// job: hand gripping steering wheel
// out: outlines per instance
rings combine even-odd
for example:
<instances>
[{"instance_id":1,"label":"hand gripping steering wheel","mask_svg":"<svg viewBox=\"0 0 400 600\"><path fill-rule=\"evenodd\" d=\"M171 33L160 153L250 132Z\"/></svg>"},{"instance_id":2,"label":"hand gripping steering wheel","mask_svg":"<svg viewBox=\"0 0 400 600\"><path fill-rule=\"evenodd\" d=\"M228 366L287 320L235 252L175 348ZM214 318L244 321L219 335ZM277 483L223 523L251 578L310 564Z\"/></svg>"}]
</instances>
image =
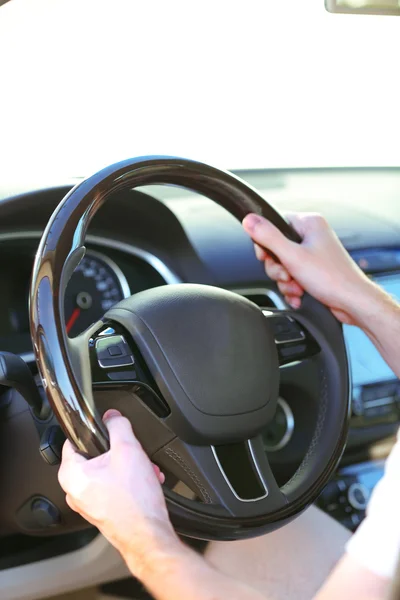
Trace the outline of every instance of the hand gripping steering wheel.
<instances>
[{"instance_id":1,"label":"hand gripping steering wheel","mask_svg":"<svg viewBox=\"0 0 400 600\"><path fill-rule=\"evenodd\" d=\"M151 184L172 184L197 192L217 202L241 221L250 211L267 217L292 241L301 240L281 215L244 181L224 171L186 159L167 157L144 157L124 161L106 168L74 187L62 200L46 227L36 256L30 292L31 334L37 363L49 401L67 437L81 453L91 458L109 450L108 436L100 412L113 405L131 420L135 432L151 459L169 475L164 490L171 519L178 532L195 538L224 540L246 538L266 533L290 521L313 502L334 472L345 445L349 407L349 374L342 328L328 309L306 294L300 310L264 310L235 293L214 287L190 284L167 285L141 292L116 304L104 317L75 339L67 336L64 319L64 296L68 280L85 253L84 241L88 226L98 209L118 190ZM306 420L313 430L305 456L289 481L279 488L269 463L261 436L276 411L280 381L303 387L311 399ZM195 497L186 497L169 488L168 481L183 481Z\"/></svg>"}]
</instances>

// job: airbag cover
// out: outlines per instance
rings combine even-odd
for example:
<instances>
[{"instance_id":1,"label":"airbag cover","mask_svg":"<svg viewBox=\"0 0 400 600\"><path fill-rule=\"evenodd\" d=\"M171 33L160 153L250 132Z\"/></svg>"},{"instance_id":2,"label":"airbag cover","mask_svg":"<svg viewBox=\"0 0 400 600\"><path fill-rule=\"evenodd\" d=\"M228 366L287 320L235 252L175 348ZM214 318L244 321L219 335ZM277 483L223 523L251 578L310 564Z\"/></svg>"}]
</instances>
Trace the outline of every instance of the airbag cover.
<instances>
[{"instance_id":1,"label":"airbag cover","mask_svg":"<svg viewBox=\"0 0 400 600\"><path fill-rule=\"evenodd\" d=\"M189 402L200 412L206 415L224 417L263 411L262 420L266 418L265 408L271 403L268 418L273 414L279 386L279 370L277 353L273 336L267 320L257 306L237 294L211 286L188 284L179 284L154 288L138 294L122 301L107 313L106 317L116 319L129 329L162 391L167 379L174 378L183 393L175 397L176 403ZM132 316L129 328L129 312Z\"/></svg>"}]
</instances>

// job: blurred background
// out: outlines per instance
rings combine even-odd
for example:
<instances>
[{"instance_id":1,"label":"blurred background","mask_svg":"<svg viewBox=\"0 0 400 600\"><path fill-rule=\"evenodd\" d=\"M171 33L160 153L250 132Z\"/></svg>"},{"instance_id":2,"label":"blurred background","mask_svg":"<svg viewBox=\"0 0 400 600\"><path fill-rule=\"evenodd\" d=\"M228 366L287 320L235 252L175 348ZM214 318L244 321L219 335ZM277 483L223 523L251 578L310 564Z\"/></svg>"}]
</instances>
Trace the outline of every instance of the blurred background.
<instances>
[{"instance_id":1,"label":"blurred background","mask_svg":"<svg viewBox=\"0 0 400 600\"><path fill-rule=\"evenodd\" d=\"M382 16L328 14L322 0L252 0L237 2L230 0L145 0L12 0L0 8L0 164L2 180L17 182L22 178L65 177L87 175L106 164L129 156L158 153L184 155L227 168L326 166L391 166L400 164L399 140L400 136L398 69L400 42L398 19Z\"/></svg>"}]
</instances>

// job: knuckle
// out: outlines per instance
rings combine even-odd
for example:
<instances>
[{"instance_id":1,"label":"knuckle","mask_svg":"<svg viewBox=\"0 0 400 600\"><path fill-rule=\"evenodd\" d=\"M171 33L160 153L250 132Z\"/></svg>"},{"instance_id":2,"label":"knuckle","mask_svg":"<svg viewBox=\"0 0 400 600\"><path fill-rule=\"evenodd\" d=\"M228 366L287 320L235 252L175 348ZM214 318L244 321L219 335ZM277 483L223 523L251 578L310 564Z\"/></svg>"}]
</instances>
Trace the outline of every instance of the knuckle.
<instances>
[{"instance_id":1,"label":"knuckle","mask_svg":"<svg viewBox=\"0 0 400 600\"><path fill-rule=\"evenodd\" d=\"M118 450L118 455L124 455L124 459L126 454L131 454L134 449L135 449L135 445L133 441L123 439L119 441L118 442L117 446Z\"/></svg>"},{"instance_id":2,"label":"knuckle","mask_svg":"<svg viewBox=\"0 0 400 600\"><path fill-rule=\"evenodd\" d=\"M273 265L266 262L264 266L266 274L271 279L276 280L276 277L274 267Z\"/></svg>"},{"instance_id":3,"label":"knuckle","mask_svg":"<svg viewBox=\"0 0 400 600\"><path fill-rule=\"evenodd\" d=\"M254 231L258 239L262 242L269 240L274 236L276 230L268 220L261 216L260 219L254 226Z\"/></svg>"},{"instance_id":4,"label":"knuckle","mask_svg":"<svg viewBox=\"0 0 400 600\"><path fill-rule=\"evenodd\" d=\"M320 228L326 228L328 227L328 223L325 217L319 213L310 213L307 217L308 222L315 227Z\"/></svg>"},{"instance_id":5,"label":"knuckle","mask_svg":"<svg viewBox=\"0 0 400 600\"><path fill-rule=\"evenodd\" d=\"M281 294L284 295L287 293L287 289L286 284L282 283L278 283L278 288Z\"/></svg>"},{"instance_id":6,"label":"knuckle","mask_svg":"<svg viewBox=\"0 0 400 600\"><path fill-rule=\"evenodd\" d=\"M68 482L68 479L66 470L65 465L64 467L62 463L58 472L58 480L61 487L65 490L67 486Z\"/></svg>"},{"instance_id":7,"label":"knuckle","mask_svg":"<svg viewBox=\"0 0 400 600\"><path fill-rule=\"evenodd\" d=\"M67 494L65 499L67 504L71 509L75 511L77 510L77 506L72 496L68 494Z\"/></svg>"},{"instance_id":8,"label":"knuckle","mask_svg":"<svg viewBox=\"0 0 400 600\"><path fill-rule=\"evenodd\" d=\"M282 277L285 271L283 267L279 264L275 263L272 267L271 269L273 273L274 277L274 279L278 280L282 279Z\"/></svg>"},{"instance_id":9,"label":"knuckle","mask_svg":"<svg viewBox=\"0 0 400 600\"><path fill-rule=\"evenodd\" d=\"M120 419L121 426L123 426L127 428L131 429L131 424L128 418L124 416L122 416L118 419Z\"/></svg>"},{"instance_id":10,"label":"knuckle","mask_svg":"<svg viewBox=\"0 0 400 600\"><path fill-rule=\"evenodd\" d=\"M281 266L279 270L279 278L281 281L288 282L290 279L289 274L285 267Z\"/></svg>"},{"instance_id":11,"label":"knuckle","mask_svg":"<svg viewBox=\"0 0 400 600\"><path fill-rule=\"evenodd\" d=\"M132 428L129 419L128 419L124 416L119 416L117 417L113 417L113 423L111 423L111 426L117 434L122 434L123 432L132 431Z\"/></svg>"}]
</instances>

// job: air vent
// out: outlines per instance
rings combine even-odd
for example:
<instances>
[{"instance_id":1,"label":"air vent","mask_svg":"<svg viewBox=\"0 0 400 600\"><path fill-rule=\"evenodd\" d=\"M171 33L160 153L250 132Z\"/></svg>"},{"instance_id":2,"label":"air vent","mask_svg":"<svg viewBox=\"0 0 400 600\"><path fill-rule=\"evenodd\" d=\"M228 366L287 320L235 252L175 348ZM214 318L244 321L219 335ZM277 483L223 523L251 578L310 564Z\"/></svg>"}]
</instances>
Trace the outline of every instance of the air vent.
<instances>
[{"instance_id":1,"label":"air vent","mask_svg":"<svg viewBox=\"0 0 400 600\"><path fill-rule=\"evenodd\" d=\"M245 297L249 300L254 303L261 308L274 308L283 309L287 308L287 307L281 296L276 292L272 290L261 288L257 288L253 289L239 289L233 290L237 293Z\"/></svg>"}]
</instances>

